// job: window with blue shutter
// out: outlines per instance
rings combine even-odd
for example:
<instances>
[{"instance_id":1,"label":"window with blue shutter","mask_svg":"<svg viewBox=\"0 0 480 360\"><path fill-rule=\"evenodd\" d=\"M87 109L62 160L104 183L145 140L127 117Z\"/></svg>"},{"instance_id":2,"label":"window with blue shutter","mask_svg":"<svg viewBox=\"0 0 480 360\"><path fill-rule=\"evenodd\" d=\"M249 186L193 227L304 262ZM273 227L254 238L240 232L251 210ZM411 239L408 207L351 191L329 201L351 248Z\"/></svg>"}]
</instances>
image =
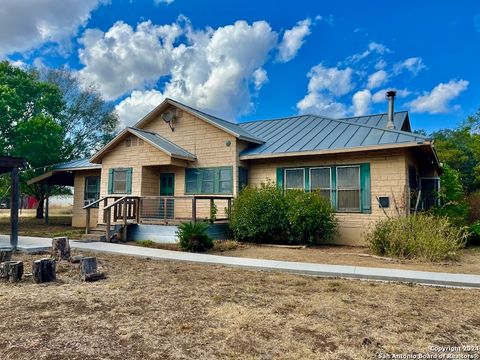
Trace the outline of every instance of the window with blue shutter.
<instances>
[{"instance_id":1,"label":"window with blue shutter","mask_svg":"<svg viewBox=\"0 0 480 360\"><path fill-rule=\"evenodd\" d=\"M108 192L110 194L131 194L132 188L132 168L116 168L112 169L109 169L109 173Z\"/></svg>"}]
</instances>

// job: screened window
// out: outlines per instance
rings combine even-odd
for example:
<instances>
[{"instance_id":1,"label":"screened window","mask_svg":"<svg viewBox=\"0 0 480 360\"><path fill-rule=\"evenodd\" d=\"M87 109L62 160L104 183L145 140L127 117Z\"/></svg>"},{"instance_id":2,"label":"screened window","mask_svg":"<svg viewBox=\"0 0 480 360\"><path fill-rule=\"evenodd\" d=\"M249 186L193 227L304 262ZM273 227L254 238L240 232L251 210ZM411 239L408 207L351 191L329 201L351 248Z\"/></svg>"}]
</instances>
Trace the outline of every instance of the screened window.
<instances>
[{"instance_id":1,"label":"screened window","mask_svg":"<svg viewBox=\"0 0 480 360\"><path fill-rule=\"evenodd\" d=\"M185 193L190 194L232 194L233 184L233 176L231 167L220 167L218 168L208 168L186 169Z\"/></svg>"},{"instance_id":2,"label":"screened window","mask_svg":"<svg viewBox=\"0 0 480 360\"><path fill-rule=\"evenodd\" d=\"M342 167L337 167L337 210L339 211L352 212L361 211L360 194L360 166L344 166Z\"/></svg>"},{"instance_id":3,"label":"screened window","mask_svg":"<svg viewBox=\"0 0 480 360\"><path fill-rule=\"evenodd\" d=\"M285 189L288 190L297 189L304 190L305 188L305 169L301 168L302 169L285 169Z\"/></svg>"},{"instance_id":4,"label":"screened window","mask_svg":"<svg viewBox=\"0 0 480 360\"><path fill-rule=\"evenodd\" d=\"M100 193L100 177L98 176L92 176L90 177L85 177L85 184L84 195L85 205L86 205L95 201L99 199Z\"/></svg>"},{"instance_id":5,"label":"screened window","mask_svg":"<svg viewBox=\"0 0 480 360\"><path fill-rule=\"evenodd\" d=\"M113 173L113 193L115 193L122 194L127 193L127 174L128 170L126 169L115 169Z\"/></svg>"},{"instance_id":6,"label":"screened window","mask_svg":"<svg viewBox=\"0 0 480 360\"><path fill-rule=\"evenodd\" d=\"M244 167L239 167L238 178L239 176L239 191L243 189L244 187L248 185L248 169Z\"/></svg>"},{"instance_id":7,"label":"screened window","mask_svg":"<svg viewBox=\"0 0 480 360\"><path fill-rule=\"evenodd\" d=\"M331 200L331 168L327 167L321 168L310 168L310 191L319 191L320 195L330 200Z\"/></svg>"}]
</instances>

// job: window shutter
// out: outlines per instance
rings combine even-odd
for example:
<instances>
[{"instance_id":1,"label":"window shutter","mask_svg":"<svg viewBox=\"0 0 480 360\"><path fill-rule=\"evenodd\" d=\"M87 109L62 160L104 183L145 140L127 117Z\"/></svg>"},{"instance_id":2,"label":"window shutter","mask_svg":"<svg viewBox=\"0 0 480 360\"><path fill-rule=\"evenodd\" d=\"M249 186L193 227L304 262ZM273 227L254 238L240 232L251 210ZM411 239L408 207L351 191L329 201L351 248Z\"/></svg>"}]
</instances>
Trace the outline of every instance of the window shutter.
<instances>
[{"instance_id":1,"label":"window shutter","mask_svg":"<svg viewBox=\"0 0 480 360\"><path fill-rule=\"evenodd\" d=\"M370 167L370 163L360 164L361 189L361 200L362 212L367 213L371 212L371 184Z\"/></svg>"},{"instance_id":2,"label":"window shutter","mask_svg":"<svg viewBox=\"0 0 480 360\"><path fill-rule=\"evenodd\" d=\"M109 170L108 183L108 194L112 194L113 192L113 185L114 169L110 168Z\"/></svg>"},{"instance_id":3,"label":"window shutter","mask_svg":"<svg viewBox=\"0 0 480 360\"><path fill-rule=\"evenodd\" d=\"M304 171L304 181L305 179L304 190L306 192L310 192L310 170L309 168L305 168Z\"/></svg>"},{"instance_id":4,"label":"window shutter","mask_svg":"<svg viewBox=\"0 0 480 360\"><path fill-rule=\"evenodd\" d=\"M334 209L337 209L337 190L336 171L336 167L332 166L331 169L331 199L332 205Z\"/></svg>"},{"instance_id":5,"label":"window shutter","mask_svg":"<svg viewBox=\"0 0 480 360\"><path fill-rule=\"evenodd\" d=\"M131 194L132 190L132 168L128 168L127 170L126 179L126 192L127 194Z\"/></svg>"},{"instance_id":6,"label":"window shutter","mask_svg":"<svg viewBox=\"0 0 480 360\"><path fill-rule=\"evenodd\" d=\"M277 186L281 188L282 190L284 187L284 168L277 168L276 171L276 180Z\"/></svg>"}]
</instances>

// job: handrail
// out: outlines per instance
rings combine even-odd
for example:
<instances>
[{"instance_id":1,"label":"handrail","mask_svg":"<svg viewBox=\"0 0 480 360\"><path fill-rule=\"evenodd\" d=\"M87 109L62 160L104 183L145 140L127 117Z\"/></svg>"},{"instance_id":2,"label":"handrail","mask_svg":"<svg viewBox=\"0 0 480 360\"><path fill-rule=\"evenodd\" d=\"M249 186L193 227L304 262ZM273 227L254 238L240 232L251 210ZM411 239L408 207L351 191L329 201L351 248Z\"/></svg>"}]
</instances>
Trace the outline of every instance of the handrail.
<instances>
[{"instance_id":1,"label":"handrail","mask_svg":"<svg viewBox=\"0 0 480 360\"><path fill-rule=\"evenodd\" d=\"M83 209L87 209L92 207L92 206L97 204L105 200L105 199L114 198L118 198L115 196L106 196L104 197L99 199L91 203L90 203L82 208Z\"/></svg>"},{"instance_id":2,"label":"handrail","mask_svg":"<svg viewBox=\"0 0 480 360\"><path fill-rule=\"evenodd\" d=\"M104 211L109 209L118 204L124 201L129 198L141 198L138 196L133 196L127 195L129 196L124 196L115 201L111 204L103 208Z\"/></svg>"}]
</instances>

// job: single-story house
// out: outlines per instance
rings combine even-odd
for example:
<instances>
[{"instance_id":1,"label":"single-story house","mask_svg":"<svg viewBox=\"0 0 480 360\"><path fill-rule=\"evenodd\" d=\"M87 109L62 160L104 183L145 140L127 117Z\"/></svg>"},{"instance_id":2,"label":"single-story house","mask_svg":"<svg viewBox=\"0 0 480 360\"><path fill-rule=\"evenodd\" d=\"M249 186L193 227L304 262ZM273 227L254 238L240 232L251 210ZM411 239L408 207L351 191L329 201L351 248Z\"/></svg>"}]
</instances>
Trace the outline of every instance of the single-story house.
<instances>
[{"instance_id":1,"label":"single-story house","mask_svg":"<svg viewBox=\"0 0 480 360\"><path fill-rule=\"evenodd\" d=\"M336 243L359 245L364 242L364 232L377 221L386 217L408 214L413 208L431 207L437 201L431 196L439 187L440 165L431 138L412 132L408 111L394 112L393 107L395 92L388 92L389 106L387 113L336 119L311 114L239 123L233 123L208 114L171 99L165 100L133 126L125 128L112 140L90 158L63 164L30 182L49 181L53 183L68 183L74 186L73 227L83 227L89 218L89 228L104 223L112 224L116 222L150 224L169 223L194 218L226 218L231 201L245 185L254 186L270 181L285 189L319 190L321 194L330 200L337 213L339 232ZM87 207L90 213L86 218Z\"/></svg>"}]
</instances>

